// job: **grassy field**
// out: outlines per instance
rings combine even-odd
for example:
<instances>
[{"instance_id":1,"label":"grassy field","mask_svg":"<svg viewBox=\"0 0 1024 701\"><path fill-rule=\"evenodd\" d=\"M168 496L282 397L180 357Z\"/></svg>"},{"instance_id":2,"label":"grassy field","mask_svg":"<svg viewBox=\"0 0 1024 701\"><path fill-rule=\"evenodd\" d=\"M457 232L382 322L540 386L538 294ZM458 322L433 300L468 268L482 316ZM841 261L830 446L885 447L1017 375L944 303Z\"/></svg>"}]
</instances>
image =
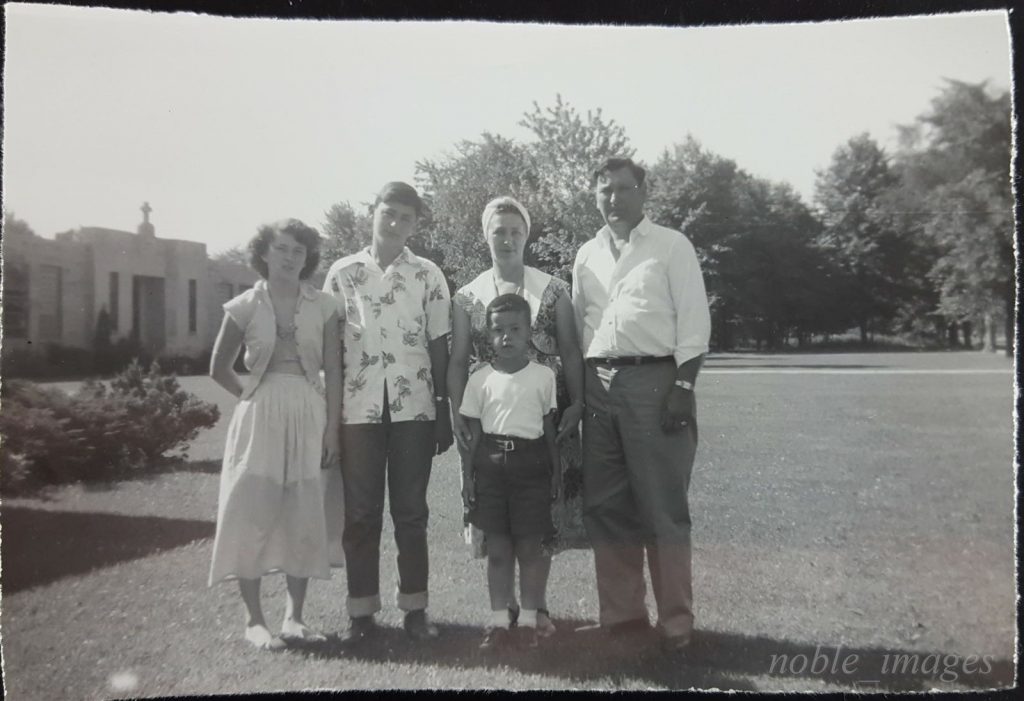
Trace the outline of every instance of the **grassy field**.
<instances>
[{"instance_id":1,"label":"grassy field","mask_svg":"<svg viewBox=\"0 0 1024 701\"><path fill-rule=\"evenodd\" d=\"M242 640L242 607L232 584L206 589L219 463L230 398L205 378L184 378L185 387L220 404L225 419L195 442L189 462L161 475L109 485L65 488L36 499L7 499L3 505L3 650L6 689L12 699L103 698L311 689L408 688L850 690L978 689L1013 685L1015 628L1012 370L1008 358L977 353L893 354L713 355L699 385L700 446L691 489L698 637L687 662L668 663L651 644L607 641L572 629L597 620L592 554L575 550L555 558L548 601L560 633L541 649L488 658L476 651L487 613L483 561L469 559L460 539L461 507L454 450L435 461L431 485L431 612L443 635L430 649L407 643L391 600L395 587L394 545L386 525L382 555L383 635L362 650L345 652L335 643L272 654L251 651ZM330 581L312 583L307 621L326 631L339 631L346 622L344 571ZM267 617L276 626L283 612L281 578L267 578L264 586Z\"/></svg>"}]
</instances>

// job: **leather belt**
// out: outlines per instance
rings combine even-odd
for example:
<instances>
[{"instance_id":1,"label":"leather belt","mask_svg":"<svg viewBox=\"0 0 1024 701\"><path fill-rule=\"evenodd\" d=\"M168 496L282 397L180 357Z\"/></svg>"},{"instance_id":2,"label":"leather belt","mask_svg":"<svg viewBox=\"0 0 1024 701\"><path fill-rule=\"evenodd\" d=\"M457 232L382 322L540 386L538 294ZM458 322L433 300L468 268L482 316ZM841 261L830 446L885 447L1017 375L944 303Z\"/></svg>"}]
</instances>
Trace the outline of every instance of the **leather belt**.
<instances>
[{"instance_id":1,"label":"leather belt","mask_svg":"<svg viewBox=\"0 0 1024 701\"><path fill-rule=\"evenodd\" d=\"M492 434L484 433L483 437L504 452L511 452L534 447L543 441L543 438L530 439L517 436L504 435L500 434Z\"/></svg>"}]
</instances>

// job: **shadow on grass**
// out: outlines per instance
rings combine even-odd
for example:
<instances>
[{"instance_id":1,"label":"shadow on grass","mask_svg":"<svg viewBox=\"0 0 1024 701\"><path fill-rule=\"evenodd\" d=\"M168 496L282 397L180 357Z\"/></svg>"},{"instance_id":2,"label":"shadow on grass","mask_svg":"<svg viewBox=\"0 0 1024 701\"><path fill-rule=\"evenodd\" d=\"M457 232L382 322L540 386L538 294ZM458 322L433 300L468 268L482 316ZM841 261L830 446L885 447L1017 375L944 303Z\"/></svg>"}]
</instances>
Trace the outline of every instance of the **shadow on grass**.
<instances>
[{"instance_id":1,"label":"shadow on grass","mask_svg":"<svg viewBox=\"0 0 1024 701\"><path fill-rule=\"evenodd\" d=\"M183 472L209 474L219 474L222 466L222 460L217 459L215 460L194 460L180 461L173 467L166 470L168 472Z\"/></svg>"},{"instance_id":2,"label":"shadow on grass","mask_svg":"<svg viewBox=\"0 0 1024 701\"><path fill-rule=\"evenodd\" d=\"M560 632L534 650L516 646L487 654L478 649L484 630L471 626L438 624L442 637L428 645L416 645L399 628L382 628L358 646L346 647L333 637L325 643L297 648L300 653L319 659L355 659L368 662L442 665L454 668L514 669L519 673L558 677L590 683L598 682L610 689L635 685L672 689L759 690L749 678L757 678L762 691L774 688L764 678L814 680L862 691L921 691L953 683L973 689L1005 687L1013 684L1013 662L1003 659L965 665L964 657L934 652L826 646L714 631L698 631L686 656L672 658L661 653L654 632L613 639L600 630L573 632L592 621L555 619Z\"/></svg>"},{"instance_id":3,"label":"shadow on grass","mask_svg":"<svg viewBox=\"0 0 1024 701\"><path fill-rule=\"evenodd\" d=\"M142 482L151 481L163 475L181 472L203 474L220 474L222 464L222 460L183 460L179 458L163 458L141 469L123 472L105 479L96 479L74 483L46 484L25 488L20 491L3 494L6 498L30 498L46 502L54 500L59 491L73 484L77 484L87 492L107 492L115 490L124 482Z\"/></svg>"},{"instance_id":4,"label":"shadow on grass","mask_svg":"<svg viewBox=\"0 0 1024 701\"><path fill-rule=\"evenodd\" d=\"M181 546L196 540L213 537L215 530L214 522L142 516L127 516L105 513L55 511L5 505L1 511L3 571L0 580L5 594L19 591L161 551Z\"/></svg>"}]
</instances>

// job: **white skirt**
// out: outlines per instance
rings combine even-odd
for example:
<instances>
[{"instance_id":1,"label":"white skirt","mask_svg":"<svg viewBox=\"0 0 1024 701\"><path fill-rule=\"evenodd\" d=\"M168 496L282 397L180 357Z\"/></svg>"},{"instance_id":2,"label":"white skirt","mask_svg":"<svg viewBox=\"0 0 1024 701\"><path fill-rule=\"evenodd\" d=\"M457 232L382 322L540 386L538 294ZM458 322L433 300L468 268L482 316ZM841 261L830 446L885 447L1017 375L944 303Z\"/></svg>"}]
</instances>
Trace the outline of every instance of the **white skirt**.
<instances>
[{"instance_id":1,"label":"white skirt","mask_svg":"<svg viewBox=\"0 0 1024 701\"><path fill-rule=\"evenodd\" d=\"M329 579L331 566L344 566L340 535L343 527L343 497L339 467L321 471L322 440L326 422L325 400L303 376L267 373L251 397L236 404L228 429L221 474L216 534L209 578L209 585L228 579L256 579L267 573L282 572L295 577Z\"/></svg>"}]
</instances>

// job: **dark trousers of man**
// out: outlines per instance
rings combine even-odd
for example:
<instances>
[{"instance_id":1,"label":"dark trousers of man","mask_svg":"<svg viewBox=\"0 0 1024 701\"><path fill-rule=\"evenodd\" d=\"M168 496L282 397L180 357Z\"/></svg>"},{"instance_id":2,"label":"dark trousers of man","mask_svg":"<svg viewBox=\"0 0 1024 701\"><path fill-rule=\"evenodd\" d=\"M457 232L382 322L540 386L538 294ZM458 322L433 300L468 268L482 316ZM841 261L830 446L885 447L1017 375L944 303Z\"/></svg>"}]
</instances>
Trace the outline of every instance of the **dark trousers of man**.
<instances>
[{"instance_id":1,"label":"dark trousers of man","mask_svg":"<svg viewBox=\"0 0 1024 701\"><path fill-rule=\"evenodd\" d=\"M386 483L398 554L397 561L399 578L397 605L403 611L426 609L428 601L428 561L427 526L429 513L426 494L435 447L435 421L415 421L391 422L385 403L384 421L379 424L345 424L342 428L342 471L344 487L345 521L342 541L346 559L348 590L347 610L350 617L372 615L381 609L379 585L380 544Z\"/></svg>"},{"instance_id":2,"label":"dark trousers of man","mask_svg":"<svg viewBox=\"0 0 1024 701\"><path fill-rule=\"evenodd\" d=\"M611 380L599 376L597 369L588 362L586 370L586 407L583 426L584 522L594 549L601 623L604 627L636 619L648 619L645 602L644 557L646 553L658 614L658 627L665 636L689 635L693 630L690 519L687 494L697 442L696 421L674 433L665 433L660 426L664 399L675 378L675 364L669 361L615 368Z\"/></svg>"}]
</instances>

